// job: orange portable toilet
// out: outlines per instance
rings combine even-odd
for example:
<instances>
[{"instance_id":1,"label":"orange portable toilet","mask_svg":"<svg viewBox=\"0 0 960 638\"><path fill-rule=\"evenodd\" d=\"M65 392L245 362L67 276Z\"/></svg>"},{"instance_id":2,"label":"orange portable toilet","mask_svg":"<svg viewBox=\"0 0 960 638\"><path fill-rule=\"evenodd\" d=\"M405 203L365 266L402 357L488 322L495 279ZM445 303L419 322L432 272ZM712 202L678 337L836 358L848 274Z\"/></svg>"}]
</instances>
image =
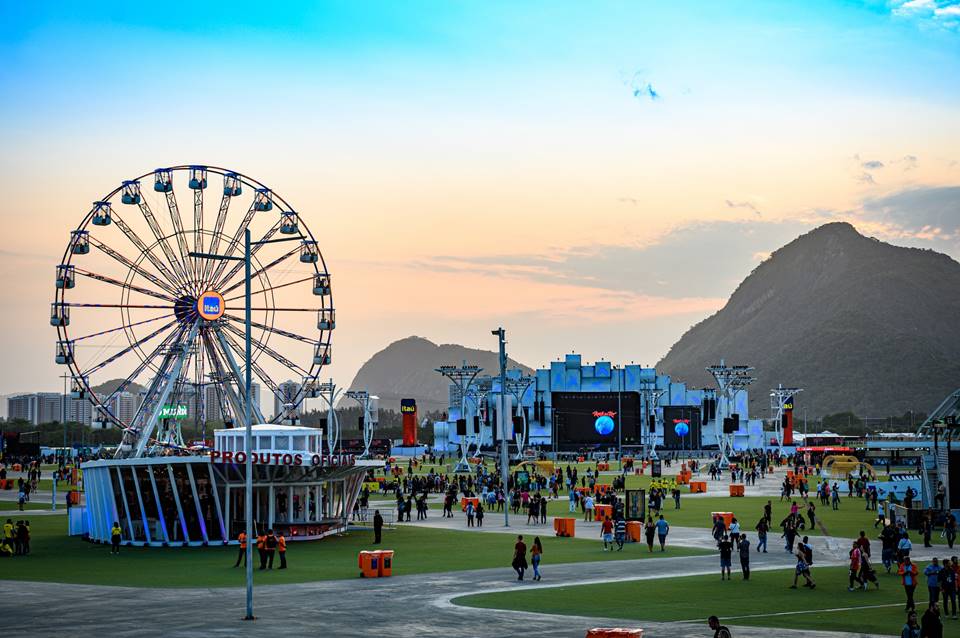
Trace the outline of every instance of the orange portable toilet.
<instances>
[{"instance_id":1,"label":"orange portable toilet","mask_svg":"<svg viewBox=\"0 0 960 638\"><path fill-rule=\"evenodd\" d=\"M729 484L729 493L731 497L743 497L745 494L745 488L743 484Z\"/></svg>"},{"instance_id":2,"label":"orange portable toilet","mask_svg":"<svg viewBox=\"0 0 960 638\"><path fill-rule=\"evenodd\" d=\"M554 527L556 536L561 537L575 537L575 518L564 518L558 517L554 519Z\"/></svg>"},{"instance_id":3,"label":"orange portable toilet","mask_svg":"<svg viewBox=\"0 0 960 638\"><path fill-rule=\"evenodd\" d=\"M627 539L631 542L640 542L642 531L642 525L640 521L628 521L626 524L626 533Z\"/></svg>"},{"instance_id":4,"label":"orange portable toilet","mask_svg":"<svg viewBox=\"0 0 960 638\"><path fill-rule=\"evenodd\" d=\"M375 578L379 576L380 551L368 551L364 550L359 552L358 557L358 565L361 571L361 577L371 578Z\"/></svg>"},{"instance_id":5,"label":"orange portable toilet","mask_svg":"<svg viewBox=\"0 0 960 638\"><path fill-rule=\"evenodd\" d=\"M394 555L394 550L380 550L376 552L379 556L378 565L379 563L378 576L381 577L388 577L392 576L392 563Z\"/></svg>"}]
</instances>

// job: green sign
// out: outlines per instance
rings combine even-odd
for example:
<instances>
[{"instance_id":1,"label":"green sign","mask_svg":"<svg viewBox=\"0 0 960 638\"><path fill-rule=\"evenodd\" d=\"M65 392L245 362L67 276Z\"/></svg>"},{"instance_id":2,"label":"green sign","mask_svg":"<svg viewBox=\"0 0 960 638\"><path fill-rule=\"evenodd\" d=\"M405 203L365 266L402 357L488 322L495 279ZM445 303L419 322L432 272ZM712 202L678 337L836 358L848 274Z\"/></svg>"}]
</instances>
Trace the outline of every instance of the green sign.
<instances>
[{"instance_id":1,"label":"green sign","mask_svg":"<svg viewBox=\"0 0 960 638\"><path fill-rule=\"evenodd\" d=\"M186 419L188 415L187 405L172 405L170 406L163 406L160 411L159 418L174 419Z\"/></svg>"}]
</instances>

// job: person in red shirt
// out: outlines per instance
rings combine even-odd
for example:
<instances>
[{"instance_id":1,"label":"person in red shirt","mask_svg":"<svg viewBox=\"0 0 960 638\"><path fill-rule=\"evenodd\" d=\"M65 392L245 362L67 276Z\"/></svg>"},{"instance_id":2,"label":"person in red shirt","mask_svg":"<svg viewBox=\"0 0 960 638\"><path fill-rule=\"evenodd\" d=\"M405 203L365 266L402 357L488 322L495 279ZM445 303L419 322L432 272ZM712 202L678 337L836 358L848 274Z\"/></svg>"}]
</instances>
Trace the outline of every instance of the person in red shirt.
<instances>
[{"instance_id":1,"label":"person in red shirt","mask_svg":"<svg viewBox=\"0 0 960 638\"><path fill-rule=\"evenodd\" d=\"M613 524L609 516L606 516L601 526L601 536L603 543L603 551L607 551L608 545L609 544L611 551L613 547Z\"/></svg>"},{"instance_id":2,"label":"person in red shirt","mask_svg":"<svg viewBox=\"0 0 960 638\"><path fill-rule=\"evenodd\" d=\"M861 559L861 551L856 541L854 541L850 553L849 576L849 582L848 591L854 591L854 582L856 582L858 588L863 586L863 582L860 577Z\"/></svg>"}]
</instances>

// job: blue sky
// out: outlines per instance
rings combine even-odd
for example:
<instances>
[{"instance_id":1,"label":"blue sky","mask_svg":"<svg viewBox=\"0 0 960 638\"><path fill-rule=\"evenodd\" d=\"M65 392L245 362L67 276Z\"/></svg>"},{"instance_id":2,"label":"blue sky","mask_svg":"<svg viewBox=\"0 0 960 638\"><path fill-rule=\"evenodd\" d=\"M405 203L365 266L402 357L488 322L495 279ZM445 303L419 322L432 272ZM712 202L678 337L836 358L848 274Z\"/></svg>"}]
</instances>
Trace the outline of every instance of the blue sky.
<instances>
[{"instance_id":1,"label":"blue sky","mask_svg":"<svg viewBox=\"0 0 960 638\"><path fill-rule=\"evenodd\" d=\"M818 224L845 218L864 232L897 243L931 247L960 258L960 2L954 0L804 1L800 2L498 2L124 3L5 3L0 10L0 185L8 201L3 220L12 245L0 253L0 272L23 311L0 319L12 357L50 349L53 335L42 323L49 304L49 276L71 228L92 201L124 179L163 165L202 163L236 168L274 186L323 232L322 247L337 276L342 346L333 373L347 377L374 351L409 334L487 348L488 322L503 323L515 335L513 356L534 366L574 347L590 358L656 361L688 326L720 307L739 281L768 253ZM710 268L700 260L656 271L656 280L639 282L629 274L673 251L703 251L712 244L737 246L734 256ZM0 380L0 392L48 386L57 369L45 359ZM573 308L581 303L602 320L588 326ZM501 299L479 310L468 303L477 294ZM36 233L36 219L51 232Z\"/></svg>"}]
</instances>

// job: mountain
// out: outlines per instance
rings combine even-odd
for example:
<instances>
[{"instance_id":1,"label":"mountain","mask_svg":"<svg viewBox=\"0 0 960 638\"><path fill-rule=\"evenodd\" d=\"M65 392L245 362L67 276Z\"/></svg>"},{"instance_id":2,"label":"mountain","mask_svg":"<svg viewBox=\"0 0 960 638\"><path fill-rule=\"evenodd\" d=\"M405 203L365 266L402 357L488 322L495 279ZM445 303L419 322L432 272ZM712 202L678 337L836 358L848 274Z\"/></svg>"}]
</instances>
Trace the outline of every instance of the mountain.
<instances>
[{"instance_id":1,"label":"mountain","mask_svg":"<svg viewBox=\"0 0 960 638\"><path fill-rule=\"evenodd\" d=\"M399 401L404 398L413 398L417 400L418 410L421 414L433 410L444 410L448 407L449 381L434 370L443 365L460 365L465 361L471 365L479 365L483 370L482 374L497 374L499 370L498 356L497 352L468 348L454 344L438 345L424 338L412 336L394 342L371 357L360 369L350 385L350 389L361 390L366 389L380 397L380 408L399 411ZM532 369L508 358L508 369L520 367L526 374L532 374Z\"/></svg>"},{"instance_id":2,"label":"mountain","mask_svg":"<svg viewBox=\"0 0 960 638\"><path fill-rule=\"evenodd\" d=\"M114 392L124 381L124 379L112 379L91 388L95 393L108 395ZM145 388L142 386L132 381L125 391L135 395Z\"/></svg>"},{"instance_id":3,"label":"mountain","mask_svg":"<svg viewBox=\"0 0 960 638\"><path fill-rule=\"evenodd\" d=\"M934 251L894 246L862 235L849 223L831 223L812 230L773 253L741 283L722 309L686 332L657 366L658 370L695 387L716 387L704 368L725 358L727 365L753 365L757 379L751 386L751 415L769 416L767 393L778 384L805 389L796 399L796 415L806 409L810 417L852 410L859 416L884 417L914 411L931 412L947 394L960 386L960 263Z\"/></svg>"}]
</instances>

